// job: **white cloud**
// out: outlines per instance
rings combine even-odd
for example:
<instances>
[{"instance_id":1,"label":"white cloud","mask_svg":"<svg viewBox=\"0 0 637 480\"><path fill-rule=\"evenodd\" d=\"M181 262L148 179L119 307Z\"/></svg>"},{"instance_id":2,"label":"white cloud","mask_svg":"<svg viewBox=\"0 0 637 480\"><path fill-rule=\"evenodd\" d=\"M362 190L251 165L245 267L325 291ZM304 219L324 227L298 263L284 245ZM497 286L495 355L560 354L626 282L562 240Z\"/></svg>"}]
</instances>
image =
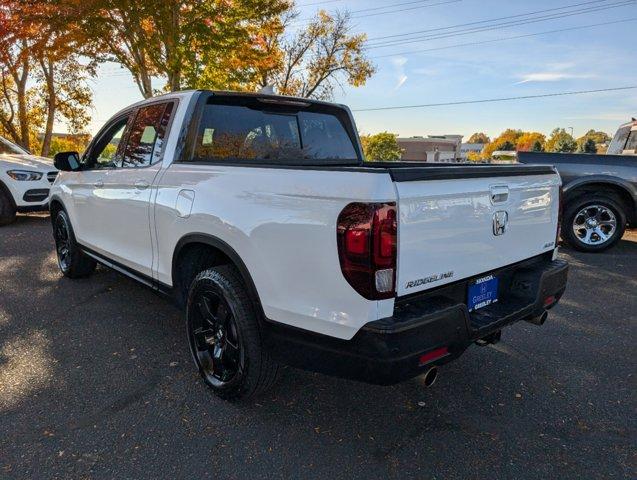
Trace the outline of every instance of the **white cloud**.
<instances>
[{"instance_id":1,"label":"white cloud","mask_svg":"<svg viewBox=\"0 0 637 480\"><path fill-rule=\"evenodd\" d=\"M407 62L407 58L401 56L399 57L393 57L391 60L395 68L397 79L397 83L394 88L394 92L401 88L408 78L405 73L405 69L404 67Z\"/></svg>"},{"instance_id":2,"label":"white cloud","mask_svg":"<svg viewBox=\"0 0 637 480\"><path fill-rule=\"evenodd\" d=\"M521 80L515 83L520 84L532 82L554 82L563 80L589 78L593 77L593 75L585 74L577 74L562 72L536 72L518 76Z\"/></svg>"}]
</instances>

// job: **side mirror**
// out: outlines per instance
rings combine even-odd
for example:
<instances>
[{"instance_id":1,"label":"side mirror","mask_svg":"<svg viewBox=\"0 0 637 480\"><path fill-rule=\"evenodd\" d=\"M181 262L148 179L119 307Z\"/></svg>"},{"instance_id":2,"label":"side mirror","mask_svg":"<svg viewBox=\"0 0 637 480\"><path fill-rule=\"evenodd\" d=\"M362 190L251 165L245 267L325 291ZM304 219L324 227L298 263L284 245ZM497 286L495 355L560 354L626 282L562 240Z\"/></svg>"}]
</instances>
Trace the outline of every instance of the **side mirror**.
<instances>
[{"instance_id":1,"label":"side mirror","mask_svg":"<svg viewBox=\"0 0 637 480\"><path fill-rule=\"evenodd\" d=\"M54 157L54 164L55 168L61 171L74 171L79 170L80 166L80 155L76 152L58 152Z\"/></svg>"}]
</instances>

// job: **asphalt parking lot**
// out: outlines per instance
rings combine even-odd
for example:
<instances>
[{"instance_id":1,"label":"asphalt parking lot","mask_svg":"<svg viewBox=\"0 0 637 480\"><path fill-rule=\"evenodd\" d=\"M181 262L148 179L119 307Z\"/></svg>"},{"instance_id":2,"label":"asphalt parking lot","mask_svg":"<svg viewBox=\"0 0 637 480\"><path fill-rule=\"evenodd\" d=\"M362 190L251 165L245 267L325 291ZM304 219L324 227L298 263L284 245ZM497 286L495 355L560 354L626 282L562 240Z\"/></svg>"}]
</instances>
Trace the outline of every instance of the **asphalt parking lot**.
<instances>
[{"instance_id":1,"label":"asphalt parking lot","mask_svg":"<svg viewBox=\"0 0 637 480\"><path fill-rule=\"evenodd\" d=\"M233 405L216 399L199 380L189 356L182 316L167 300L128 279L102 267L89 279L73 281L61 277L56 267L48 216L28 215L0 231L0 478L447 478L637 478L636 354L637 326L637 232L627 234L617 247L604 254L580 254L563 248L563 256L572 263L567 294L542 328L522 322L504 331L502 343L491 347L471 347L461 359L441 368L436 386L426 389L418 378L393 387L378 387L287 369L273 392L251 405Z\"/></svg>"}]
</instances>

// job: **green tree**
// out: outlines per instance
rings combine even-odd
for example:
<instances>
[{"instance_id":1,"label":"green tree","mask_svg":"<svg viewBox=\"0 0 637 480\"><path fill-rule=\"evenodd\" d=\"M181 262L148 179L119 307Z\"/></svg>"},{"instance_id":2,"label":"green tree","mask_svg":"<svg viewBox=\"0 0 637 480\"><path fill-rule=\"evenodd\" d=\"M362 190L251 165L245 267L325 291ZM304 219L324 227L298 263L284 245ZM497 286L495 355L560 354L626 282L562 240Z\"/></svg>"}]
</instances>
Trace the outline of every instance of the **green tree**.
<instances>
[{"instance_id":1,"label":"green tree","mask_svg":"<svg viewBox=\"0 0 637 480\"><path fill-rule=\"evenodd\" d=\"M581 144L579 144L579 151L585 153L597 153L597 145L594 139L595 138L590 137L588 138L587 138L585 142Z\"/></svg>"},{"instance_id":2,"label":"green tree","mask_svg":"<svg viewBox=\"0 0 637 480\"><path fill-rule=\"evenodd\" d=\"M491 141L489 137L484 133L480 132L476 132L469 137L468 143L472 143L487 144Z\"/></svg>"},{"instance_id":3,"label":"green tree","mask_svg":"<svg viewBox=\"0 0 637 480\"><path fill-rule=\"evenodd\" d=\"M546 151L555 152L567 153L576 151L577 147L577 143L573 137L563 128L557 128L552 131L546 143L545 147Z\"/></svg>"},{"instance_id":4,"label":"green tree","mask_svg":"<svg viewBox=\"0 0 637 480\"><path fill-rule=\"evenodd\" d=\"M383 132L373 135L361 136L361 141L366 160L371 161L393 161L400 160L402 152L397 142L397 135L392 133Z\"/></svg>"},{"instance_id":5,"label":"green tree","mask_svg":"<svg viewBox=\"0 0 637 480\"><path fill-rule=\"evenodd\" d=\"M593 129L591 129L581 137L577 139L578 151L582 152L586 152L586 146L589 140L592 140L595 145L595 152L587 152L588 153L595 153L599 150L597 145L601 145L608 144L611 140L610 136L604 132L600 131L596 131ZM589 145L589 151L591 148Z\"/></svg>"},{"instance_id":6,"label":"green tree","mask_svg":"<svg viewBox=\"0 0 637 480\"><path fill-rule=\"evenodd\" d=\"M532 147L531 151L536 152L540 152L544 151L543 142L539 141L541 140L536 140Z\"/></svg>"}]
</instances>

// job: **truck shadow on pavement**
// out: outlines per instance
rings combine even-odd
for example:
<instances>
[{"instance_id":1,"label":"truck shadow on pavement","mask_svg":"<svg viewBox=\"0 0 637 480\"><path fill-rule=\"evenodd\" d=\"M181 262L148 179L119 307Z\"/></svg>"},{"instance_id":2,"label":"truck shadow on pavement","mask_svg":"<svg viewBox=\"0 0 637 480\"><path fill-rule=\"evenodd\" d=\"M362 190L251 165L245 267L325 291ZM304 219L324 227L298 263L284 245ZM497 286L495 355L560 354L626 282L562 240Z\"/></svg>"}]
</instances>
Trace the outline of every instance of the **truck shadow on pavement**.
<instances>
[{"instance_id":1,"label":"truck shadow on pavement","mask_svg":"<svg viewBox=\"0 0 637 480\"><path fill-rule=\"evenodd\" d=\"M157 477L214 475L233 478L321 476L385 478L431 477L446 478L484 477L531 478L628 476L634 422L627 404L631 397L629 374L635 366L627 354L634 343L637 243L630 237L605 254L581 254L564 248L561 254L571 262L570 283L562 304L554 309L543 327L517 323L504 332L502 342L492 347L471 347L459 360L441 368L438 382L427 390L419 378L391 387L379 387L286 368L277 386L265 396L249 404L232 404L216 399L201 382L190 359L182 314L168 300L116 273L100 267L91 278L72 282L57 273L48 216L28 215L0 231L0 428L6 433L0 441L0 471L9 476L28 471L31 476L86 476Z\"/></svg>"}]
</instances>

